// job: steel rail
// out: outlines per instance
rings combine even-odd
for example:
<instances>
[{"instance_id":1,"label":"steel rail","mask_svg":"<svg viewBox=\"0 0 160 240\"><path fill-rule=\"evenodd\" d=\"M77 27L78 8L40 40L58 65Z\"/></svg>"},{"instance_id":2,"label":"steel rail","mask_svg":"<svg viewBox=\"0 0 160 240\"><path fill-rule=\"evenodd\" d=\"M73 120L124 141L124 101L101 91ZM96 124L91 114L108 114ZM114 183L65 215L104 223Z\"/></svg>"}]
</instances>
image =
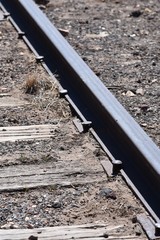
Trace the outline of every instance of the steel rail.
<instances>
[{"instance_id":1,"label":"steel rail","mask_svg":"<svg viewBox=\"0 0 160 240\"><path fill-rule=\"evenodd\" d=\"M160 150L151 139L131 116L117 100L94 73L80 57L43 13L32 0L0 0L1 5L11 16L12 21L18 26L20 36L24 36L30 48L36 52L38 60L42 58L48 70L52 73L57 73L59 76L59 81L63 89L67 89L67 91L62 91L65 95L66 99L70 99L74 104L80 113L80 117L91 121L94 132L100 140L109 153L111 160L121 160L123 168L121 172L123 176L127 176L136 188L136 192L140 193L141 199L144 205L147 209L156 223L159 224L160 212Z\"/></svg>"}]
</instances>

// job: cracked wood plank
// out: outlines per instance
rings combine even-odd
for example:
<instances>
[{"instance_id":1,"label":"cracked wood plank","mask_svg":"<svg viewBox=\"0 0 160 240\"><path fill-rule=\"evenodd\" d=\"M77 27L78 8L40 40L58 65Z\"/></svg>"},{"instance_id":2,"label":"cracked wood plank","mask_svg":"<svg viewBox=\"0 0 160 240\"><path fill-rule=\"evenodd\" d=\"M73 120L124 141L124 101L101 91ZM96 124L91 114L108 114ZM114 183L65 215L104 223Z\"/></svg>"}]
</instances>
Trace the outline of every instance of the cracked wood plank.
<instances>
[{"instance_id":1,"label":"cracked wood plank","mask_svg":"<svg viewBox=\"0 0 160 240\"><path fill-rule=\"evenodd\" d=\"M77 225L69 226L47 227L48 228L26 229L18 229L4 230L0 230L0 239L3 240L26 240L33 236L37 237L38 240L72 240L70 239L83 240L91 239L98 240L110 239L114 240L121 239L125 239L136 240L134 239L144 240L144 237L132 235L126 236L125 233L125 229L123 224L121 225L102 224L92 224Z\"/></svg>"},{"instance_id":2,"label":"cracked wood plank","mask_svg":"<svg viewBox=\"0 0 160 240\"><path fill-rule=\"evenodd\" d=\"M57 125L31 125L29 126L20 126L4 127L0 127L0 142L13 141L22 140L41 139L49 138L54 136L54 131L57 127Z\"/></svg>"},{"instance_id":3,"label":"cracked wood plank","mask_svg":"<svg viewBox=\"0 0 160 240\"><path fill-rule=\"evenodd\" d=\"M7 191L20 190L39 187L52 186L58 186L56 185L65 186L69 186L89 183L98 182L102 182L106 180L106 176L100 164L87 166L87 164L84 164L84 160L59 161L57 162L50 162L37 165L32 164L28 165L9 166L0 168L0 191Z\"/></svg>"}]
</instances>

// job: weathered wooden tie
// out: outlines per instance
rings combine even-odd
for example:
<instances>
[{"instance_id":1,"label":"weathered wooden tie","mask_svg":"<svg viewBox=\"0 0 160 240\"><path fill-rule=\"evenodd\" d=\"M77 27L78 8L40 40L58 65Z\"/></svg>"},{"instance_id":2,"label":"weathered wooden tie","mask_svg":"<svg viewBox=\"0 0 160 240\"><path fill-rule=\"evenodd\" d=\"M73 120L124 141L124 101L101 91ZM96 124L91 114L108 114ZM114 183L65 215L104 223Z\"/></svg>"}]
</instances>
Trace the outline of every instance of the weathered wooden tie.
<instances>
[{"instance_id":1,"label":"weathered wooden tie","mask_svg":"<svg viewBox=\"0 0 160 240\"><path fill-rule=\"evenodd\" d=\"M0 127L0 142L12 141L23 140L42 139L53 137L54 133L54 131L57 127L57 125L31 125L29 126L20 126L4 127Z\"/></svg>"},{"instance_id":2,"label":"weathered wooden tie","mask_svg":"<svg viewBox=\"0 0 160 240\"><path fill-rule=\"evenodd\" d=\"M141 240L145 240L144 237L138 236L126 236L126 234L120 229L124 227L123 225L116 225L116 226L105 224L87 224L85 225L64 226L52 227L48 228L30 229L18 229L4 230L0 230L0 239L3 240L25 240L32 239L31 236L33 236L39 240L74 240L72 239L81 240L85 240L89 239L98 240L113 239L111 240L126 239L133 240L137 239Z\"/></svg>"},{"instance_id":3,"label":"weathered wooden tie","mask_svg":"<svg viewBox=\"0 0 160 240\"><path fill-rule=\"evenodd\" d=\"M56 162L42 163L38 165L31 164L27 165L9 166L0 168L0 191L9 191L20 190L39 187L52 186L58 186L56 185L65 186L70 186L74 185L106 181L106 176L100 164L98 165L89 165L88 167L84 160L79 159L79 161L70 159L72 161L67 160L67 161L60 160Z\"/></svg>"}]
</instances>

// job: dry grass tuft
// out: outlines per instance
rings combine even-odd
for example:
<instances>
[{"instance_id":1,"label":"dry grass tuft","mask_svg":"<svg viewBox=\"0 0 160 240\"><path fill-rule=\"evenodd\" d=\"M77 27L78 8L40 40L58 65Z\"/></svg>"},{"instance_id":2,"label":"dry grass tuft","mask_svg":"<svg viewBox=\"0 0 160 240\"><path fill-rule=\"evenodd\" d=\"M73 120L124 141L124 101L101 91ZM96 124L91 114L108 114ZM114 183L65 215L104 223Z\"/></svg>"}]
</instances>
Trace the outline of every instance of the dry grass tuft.
<instances>
[{"instance_id":1,"label":"dry grass tuft","mask_svg":"<svg viewBox=\"0 0 160 240\"><path fill-rule=\"evenodd\" d=\"M35 75L31 75L27 76L27 78L25 84L25 93L30 94L36 94L36 93L38 90L38 86L39 86L37 78Z\"/></svg>"}]
</instances>

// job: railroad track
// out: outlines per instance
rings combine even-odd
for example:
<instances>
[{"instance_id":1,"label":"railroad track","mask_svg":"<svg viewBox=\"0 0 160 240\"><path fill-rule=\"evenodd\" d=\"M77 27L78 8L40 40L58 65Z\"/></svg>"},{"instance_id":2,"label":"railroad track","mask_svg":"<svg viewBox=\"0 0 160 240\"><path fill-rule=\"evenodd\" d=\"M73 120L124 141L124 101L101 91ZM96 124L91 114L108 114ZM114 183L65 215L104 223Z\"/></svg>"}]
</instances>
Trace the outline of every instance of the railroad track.
<instances>
[{"instance_id":1,"label":"railroad track","mask_svg":"<svg viewBox=\"0 0 160 240\"><path fill-rule=\"evenodd\" d=\"M18 32L19 38L23 40L34 54L37 62L39 62L48 73L52 81L51 88L58 87L61 98L67 100L75 116L71 118L80 133L91 133L99 144L105 154L98 165L96 162L88 163L77 158L76 161L72 161L69 166L64 164L64 161L57 163L56 171L50 164L50 160L56 161L53 155L47 155L43 156L43 160L48 160L47 164L35 166L32 161L29 170L27 165L1 167L1 191L11 191L50 186L55 186L59 185L68 187L73 185L96 184L101 189L105 181L105 174L103 168L109 176L120 174L132 189L134 193L138 196L149 215L145 214L137 215L137 221L139 221L150 239L155 239L159 237L160 226L159 223L160 212L159 205L160 197L159 184L160 180L159 176L160 170L160 150L121 105L105 87L98 78L81 59L46 17L31 0L25 1L21 0L17 1L1 0L1 8L0 17L2 21L9 20ZM17 141L43 139L54 139L58 140L55 136L55 131L59 131L61 135L65 136L70 135L71 130L73 140L79 142L73 137L76 133L71 121L66 121L64 111L62 110L63 119L54 123L55 124L20 126L1 126L1 142L8 142L13 141L12 146L16 151L17 145ZM88 226L81 225L69 228L63 228L63 234L58 238L63 238L69 232L68 239L79 231L82 233L77 238L91 238L96 235L98 240L112 237L114 226L110 227L112 233L105 233L110 230L103 224L93 224ZM37 230L1 230L1 239L11 239L10 234L16 239L21 239L21 236L26 237L37 234ZM7 107L12 107L26 105L27 107L27 102L16 100L4 94L2 97L9 97L8 103L5 101ZM36 91L36 81L34 76L28 79L26 87L26 92ZM53 232L59 231L60 228L41 230L43 235L38 235L39 239L47 232L48 239L57 239ZM24 159L17 157L18 160L25 163L30 159ZM37 147L36 142L34 148L40 150L43 146ZM52 106L57 104L55 97ZM81 141L84 141L83 147L85 147L85 141L82 137ZM59 146L61 150L65 150L63 146ZM57 77L58 81L54 78L55 72ZM89 232L83 230L90 228ZM120 237L125 240L125 235ZM111 198L114 198L114 194L111 194ZM55 88L55 96L57 93ZM13 125L14 121L10 121ZM53 204L61 204L57 202ZM95 145L93 150L96 150Z\"/></svg>"}]
</instances>

